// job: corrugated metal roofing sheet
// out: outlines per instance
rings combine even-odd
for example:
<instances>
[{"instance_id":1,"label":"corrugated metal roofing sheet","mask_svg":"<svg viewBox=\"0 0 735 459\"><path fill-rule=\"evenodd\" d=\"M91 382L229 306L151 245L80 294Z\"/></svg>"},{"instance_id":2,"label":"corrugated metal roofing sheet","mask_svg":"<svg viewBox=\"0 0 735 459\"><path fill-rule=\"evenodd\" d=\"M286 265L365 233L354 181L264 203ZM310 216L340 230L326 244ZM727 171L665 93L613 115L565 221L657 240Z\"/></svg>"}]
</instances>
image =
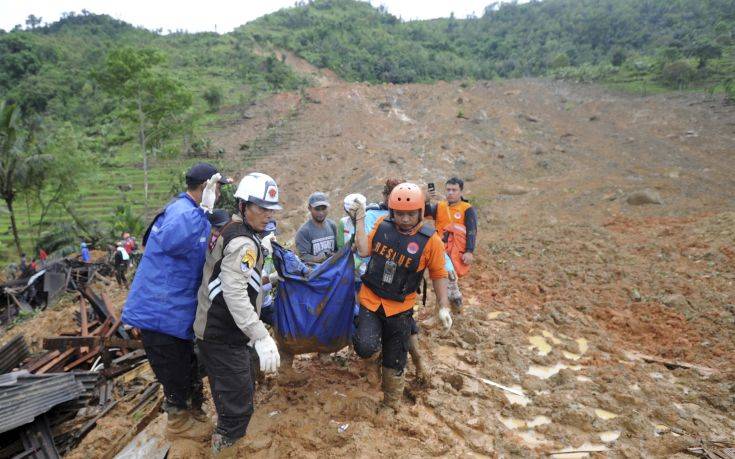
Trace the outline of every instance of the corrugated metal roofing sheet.
<instances>
[{"instance_id":1,"label":"corrugated metal roofing sheet","mask_svg":"<svg viewBox=\"0 0 735 459\"><path fill-rule=\"evenodd\" d=\"M29 350L23 335L17 335L0 348L0 374L10 372L20 364L23 360L29 356Z\"/></svg>"},{"instance_id":2,"label":"corrugated metal roofing sheet","mask_svg":"<svg viewBox=\"0 0 735 459\"><path fill-rule=\"evenodd\" d=\"M82 383L76 380L73 374L31 375L26 372L15 372L0 376L0 433L8 431L33 421L35 417L48 411L56 405L78 398L84 390Z\"/></svg>"}]
</instances>

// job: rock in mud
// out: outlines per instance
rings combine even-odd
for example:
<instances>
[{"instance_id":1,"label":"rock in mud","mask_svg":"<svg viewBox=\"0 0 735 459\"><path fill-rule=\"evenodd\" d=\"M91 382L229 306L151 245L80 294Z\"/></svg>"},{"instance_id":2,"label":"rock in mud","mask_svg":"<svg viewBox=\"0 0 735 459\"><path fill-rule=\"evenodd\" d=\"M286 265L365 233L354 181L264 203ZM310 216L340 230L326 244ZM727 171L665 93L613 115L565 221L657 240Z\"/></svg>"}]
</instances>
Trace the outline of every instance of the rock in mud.
<instances>
[{"instance_id":1,"label":"rock in mud","mask_svg":"<svg viewBox=\"0 0 735 459\"><path fill-rule=\"evenodd\" d=\"M460 391L461 394L468 397L475 397L481 394L482 388L477 380L469 378L464 381L463 386Z\"/></svg>"},{"instance_id":2,"label":"rock in mud","mask_svg":"<svg viewBox=\"0 0 735 459\"><path fill-rule=\"evenodd\" d=\"M636 206L641 205L654 204L661 205L662 201L659 193L654 190L649 189L645 189L630 193L625 201L630 205Z\"/></svg>"},{"instance_id":3,"label":"rock in mud","mask_svg":"<svg viewBox=\"0 0 735 459\"><path fill-rule=\"evenodd\" d=\"M527 194L530 190L527 188L520 186L513 185L509 185L504 187L499 190L499 194L504 195L516 196L521 195Z\"/></svg>"},{"instance_id":4,"label":"rock in mud","mask_svg":"<svg viewBox=\"0 0 735 459\"><path fill-rule=\"evenodd\" d=\"M464 385L464 381L462 376L458 374L446 374L442 376L443 381L451 385L451 387L458 391L460 391Z\"/></svg>"}]
</instances>

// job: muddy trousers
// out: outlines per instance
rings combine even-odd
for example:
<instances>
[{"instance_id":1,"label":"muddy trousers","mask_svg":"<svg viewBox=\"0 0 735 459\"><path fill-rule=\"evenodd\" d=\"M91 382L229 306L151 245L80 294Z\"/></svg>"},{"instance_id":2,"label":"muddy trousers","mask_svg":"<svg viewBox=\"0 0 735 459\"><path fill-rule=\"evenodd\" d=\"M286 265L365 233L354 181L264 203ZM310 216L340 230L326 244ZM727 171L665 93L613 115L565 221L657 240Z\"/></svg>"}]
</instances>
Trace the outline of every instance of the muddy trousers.
<instances>
[{"instance_id":1,"label":"muddy trousers","mask_svg":"<svg viewBox=\"0 0 735 459\"><path fill-rule=\"evenodd\" d=\"M386 318L382 305L375 313L361 306L359 311L357 328L353 338L355 352L362 358L369 358L382 348L382 366L396 370L401 375L407 363L408 343L415 322L412 316L414 310L409 310Z\"/></svg>"},{"instance_id":2,"label":"muddy trousers","mask_svg":"<svg viewBox=\"0 0 735 459\"><path fill-rule=\"evenodd\" d=\"M128 280L127 282L126 275L127 265L123 266L125 267L116 267L115 270L115 277L117 282L119 286L127 286L128 284Z\"/></svg>"},{"instance_id":3,"label":"muddy trousers","mask_svg":"<svg viewBox=\"0 0 735 459\"><path fill-rule=\"evenodd\" d=\"M150 364L158 381L163 387L165 399L164 408L174 407L184 409L191 408L200 409L203 401L203 368L200 364L193 341L181 339L173 336L148 330L141 330L141 335L145 351Z\"/></svg>"},{"instance_id":4,"label":"muddy trousers","mask_svg":"<svg viewBox=\"0 0 735 459\"><path fill-rule=\"evenodd\" d=\"M218 422L215 432L225 437L231 443L244 436L254 410L253 397L258 366L257 355L255 351L245 345L233 345L208 341L197 340L201 355L209 380L210 387L218 418Z\"/></svg>"}]
</instances>

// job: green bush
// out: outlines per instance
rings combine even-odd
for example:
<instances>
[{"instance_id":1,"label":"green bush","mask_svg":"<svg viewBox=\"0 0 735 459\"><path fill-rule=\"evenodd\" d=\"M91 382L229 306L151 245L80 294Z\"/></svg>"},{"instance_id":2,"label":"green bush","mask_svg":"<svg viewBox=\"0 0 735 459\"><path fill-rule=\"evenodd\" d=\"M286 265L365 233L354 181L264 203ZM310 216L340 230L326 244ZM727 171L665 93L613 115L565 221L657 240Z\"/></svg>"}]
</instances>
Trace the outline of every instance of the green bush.
<instances>
[{"instance_id":1,"label":"green bush","mask_svg":"<svg viewBox=\"0 0 735 459\"><path fill-rule=\"evenodd\" d=\"M224 96L221 88L217 86L211 86L204 92L203 97L207 104L210 113L214 113L218 111L222 103Z\"/></svg>"},{"instance_id":2,"label":"green bush","mask_svg":"<svg viewBox=\"0 0 735 459\"><path fill-rule=\"evenodd\" d=\"M688 86L694 79L696 75L696 69L686 60L679 60L662 66L660 77L663 82L670 87L678 89L682 89Z\"/></svg>"}]
</instances>

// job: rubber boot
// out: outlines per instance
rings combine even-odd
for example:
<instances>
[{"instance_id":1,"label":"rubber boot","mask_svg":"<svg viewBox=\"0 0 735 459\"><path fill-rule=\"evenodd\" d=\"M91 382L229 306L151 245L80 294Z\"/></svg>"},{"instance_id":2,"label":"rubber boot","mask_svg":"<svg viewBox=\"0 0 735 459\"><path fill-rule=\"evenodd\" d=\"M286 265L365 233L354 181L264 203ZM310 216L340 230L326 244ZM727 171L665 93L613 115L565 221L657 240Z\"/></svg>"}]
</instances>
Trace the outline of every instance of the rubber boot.
<instances>
[{"instance_id":1,"label":"rubber boot","mask_svg":"<svg viewBox=\"0 0 735 459\"><path fill-rule=\"evenodd\" d=\"M211 440L211 449L212 457L216 459L228 459L236 457L237 447L239 440L233 441L226 437L218 433L213 433Z\"/></svg>"},{"instance_id":2,"label":"rubber boot","mask_svg":"<svg viewBox=\"0 0 735 459\"><path fill-rule=\"evenodd\" d=\"M414 365L416 369L416 376L417 380L421 381L425 381L427 376L426 368L419 350L418 341L418 334L411 334L408 343L408 349Z\"/></svg>"},{"instance_id":3,"label":"rubber boot","mask_svg":"<svg viewBox=\"0 0 735 459\"><path fill-rule=\"evenodd\" d=\"M391 368L383 367L382 376L382 388L384 396L382 406L388 408L394 412L398 412L400 408L405 384L404 371L399 372Z\"/></svg>"},{"instance_id":4,"label":"rubber boot","mask_svg":"<svg viewBox=\"0 0 735 459\"><path fill-rule=\"evenodd\" d=\"M367 366L366 377L368 383L373 386L377 386L381 381L382 354L379 352L364 361Z\"/></svg>"},{"instance_id":5,"label":"rubber boot","mask_svg":"<svg viewBox=\"0 0 735 459\"><path fill-rule=\"evenodd\" d=\"M195 441L204 441L211 435L212 429L211 423L198 420L193 416L190 410L172 407L167 410L167 421L166 432L169 440L173 440L178 438L185 439L189 439Z\"/></svg>"},{"instance_id":6,"label":"rubber boot","mask_svg":"<svg viewBox=\"0 0 735 459\"><path fill-rule=\"evenodd\" d=\"M462 295L459 289L458 284L456 273L450 271L448 278L448 297L453 314L460 314L463 300Z\"/></svg>"}]
</instances>

